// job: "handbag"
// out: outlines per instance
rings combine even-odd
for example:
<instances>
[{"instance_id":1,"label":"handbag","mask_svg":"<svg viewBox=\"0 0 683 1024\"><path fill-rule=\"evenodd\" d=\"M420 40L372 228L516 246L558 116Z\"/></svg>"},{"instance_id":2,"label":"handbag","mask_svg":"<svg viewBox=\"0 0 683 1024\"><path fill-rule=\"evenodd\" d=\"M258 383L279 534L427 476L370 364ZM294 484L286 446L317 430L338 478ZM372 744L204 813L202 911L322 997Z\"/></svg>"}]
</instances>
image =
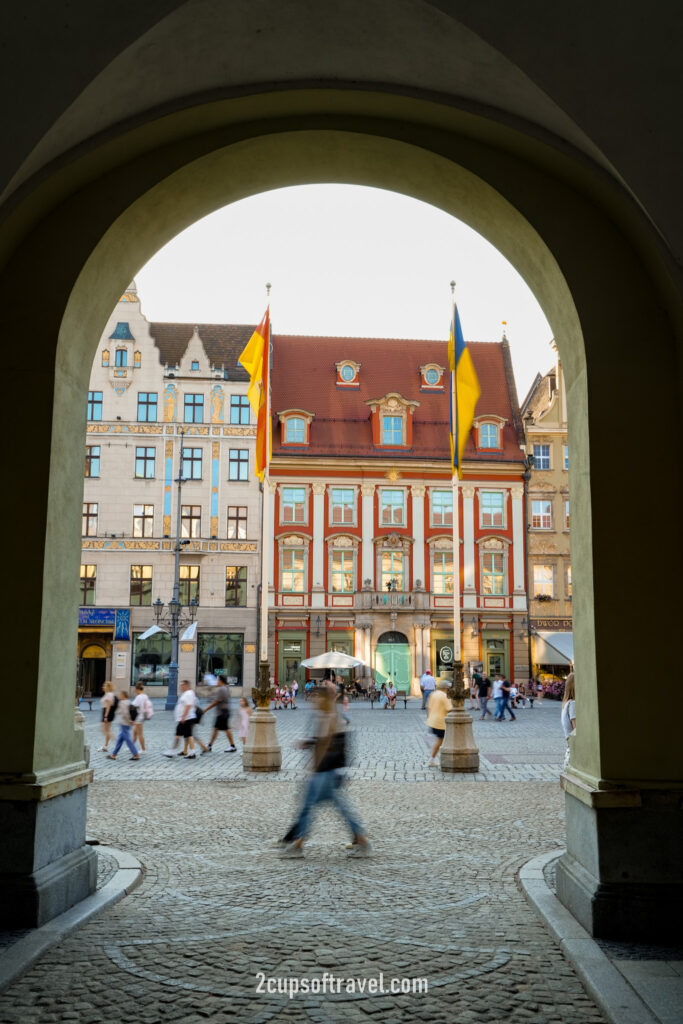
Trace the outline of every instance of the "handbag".
<instances>
[{"instance_id":1,"label":"handbag","mask_svg":"<svg viewBox=\"0 0 683 1024\"><path fill-rule=\"evenodd\" d=\"M196 722L199 723L204 713L203 709L197 701L195 708L195 712Z\"/></svg>"}]
</instances>

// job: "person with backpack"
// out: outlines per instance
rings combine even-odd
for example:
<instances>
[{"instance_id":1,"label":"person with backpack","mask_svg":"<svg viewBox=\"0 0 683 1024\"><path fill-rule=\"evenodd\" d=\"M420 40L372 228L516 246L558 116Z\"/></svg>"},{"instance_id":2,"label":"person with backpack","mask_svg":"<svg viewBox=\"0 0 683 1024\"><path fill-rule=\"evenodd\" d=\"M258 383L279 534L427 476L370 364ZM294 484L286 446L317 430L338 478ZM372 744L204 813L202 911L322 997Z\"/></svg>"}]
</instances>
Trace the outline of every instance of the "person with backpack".
<instances>
[{"instance_id":1,"label":"person with backpack","mask_svg":"<svg viewBox=\"0 0 683 1024\"><path fill-rule=\"evenodd\" d=\"M135 686L136 691L136 695L131 703L130 714L133 721L133 727L132 731L133 741L140 746L140 752L145 752L146 748L143 729L145 721L151 719L153 712L153 706L151 701L145 692L143 684L139 682Z\"/></svg>"},{"instance_id":2,"label":"person with backpack","mask_svg":"<svg viewBox=\"0 0 683 1024\"><path fill-rule=\"evenodd\" d=\"M198 706L197 697L188 680L183 680L180 685L180 695L174 709L176 725L175 737L172 747L162 753L167 757L174 757L180 741L182 738L184 742L180 756L185 756L189 759L195 759L193 730L198 720L197 710ZM203 751L207 749L198 739ZM199 718L202 713L200 708Z\"/></svg>"},{"instance_id":3,"label":"person with backpack","mask_svg":"<svg viewBox=\"0 0 683 1024\"><path fill-rule=\"evenodd\" d=\"M330 801L348 825L352 834L351 842L346 846L350 856L359 857L368 856L371 848L362 825L348 805L341 792L343 778L341 771L346 762L346 734L339 717L335 691L331 686L323 686L315 697L317 708L315 736L301 744L302 749L312 748L312 772L307 784L299 816L279 845L286 845L280 856L287 858L303 858L303 846L308 834L312 813L317 804Z\"/></svg>"}]
</instances>

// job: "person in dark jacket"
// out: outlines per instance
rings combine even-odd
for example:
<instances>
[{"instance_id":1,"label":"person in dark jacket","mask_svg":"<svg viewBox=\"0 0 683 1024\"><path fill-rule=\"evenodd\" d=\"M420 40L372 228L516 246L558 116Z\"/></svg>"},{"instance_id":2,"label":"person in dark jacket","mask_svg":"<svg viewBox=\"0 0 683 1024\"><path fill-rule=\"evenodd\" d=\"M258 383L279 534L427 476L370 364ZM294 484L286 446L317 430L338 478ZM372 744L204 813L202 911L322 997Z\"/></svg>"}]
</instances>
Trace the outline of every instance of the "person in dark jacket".
<instances>
[{"instance_id":1,"label":"person in dark jacket","mask_svg":"<svg viewBox=\"0 0 683 1024\"><path fill-rule=\"evenodd\" d=\"M280 856L295 858L303 858L303 845L308 833L313 810L320 802L331 801L352 832L352 840L347 847L351 856L367 856L371 850L363 827L343 796L341 791L342 777L341 770L345 765L345 751L346 735L339 717L335 698L336 694L331 686L324 686L315 698L317 703L317 719L315 736L301 744L302 748L312 748L312 771L307 784L301 810L297 820L281 842L286 847Z\"/></svg>"}]
</instances>

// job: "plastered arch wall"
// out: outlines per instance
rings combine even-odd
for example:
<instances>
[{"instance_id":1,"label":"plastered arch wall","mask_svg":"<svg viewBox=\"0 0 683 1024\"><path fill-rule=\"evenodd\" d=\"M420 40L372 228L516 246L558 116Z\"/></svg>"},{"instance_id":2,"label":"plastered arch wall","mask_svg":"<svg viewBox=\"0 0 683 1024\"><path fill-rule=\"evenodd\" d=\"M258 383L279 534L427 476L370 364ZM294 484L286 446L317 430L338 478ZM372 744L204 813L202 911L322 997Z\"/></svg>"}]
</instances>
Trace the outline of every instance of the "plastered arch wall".
<instances>
[{"instance_id":1,"label":"plastered arch wall","mask_svg":"<svg viewBox=\"0 0 683 1024\"><path fill-rule=\"evenodd\" d=\"M482 118L414 98L321 90L265 95L181 111L101 145L67 167L57 168L48 186L6 222L5 243L24 232L24 243L13 255L0 295L19 329L21 312L12 308L13 284L30 300L38 280L42 304L36 308L35 337L45 366L41 412L44 427L51 431L48 508L36 507L33 525L45 527L44 567L36 687L47 672L60 672L59 689L68 693L76 632L76 601L85 399L92 356L105 319L133 274L160 246L193 221L228 202L265 189L308 182L341 181L390 188L430 202L468 222L501 250L526 279L545 311L557 339L565 368L571 421L575 611L582 727L574 749L575 763L588 780L629 775L632 755L618 739L622 709L618 702L609 722L598 714L598 683L606 701L619 693L620 675L613 670L612 648L617 636L637 633L641 620L636 606L619 607L613 597L629 583L623 562L624 540L635 529L655 528L660 515L643 508L615 519L607 501L596 500L594 490L627 478L635 464L646 459L651 468L672 469L664 448L653 451L633 423L617 448L605 431L605 395L635 405L642 381L642 337L657 336L662 362L676 367L666 279L656 245L647 237L632 208L582 163ZM65 703L55 719L37 718L32 743L35 765L72 761L76 753L68 739L68 708ZM673 437L678 429L677 375L671 371L659 381L664 432ZM675 747L664 745L659 764L637 768L665 777L675 769ZM675 515L679 474L675 472L663 497L664 515ZM17 729L13 753L21 754L26 737ZM52 389L49 364L58 334Z\"/></svg>"}]
</instances>

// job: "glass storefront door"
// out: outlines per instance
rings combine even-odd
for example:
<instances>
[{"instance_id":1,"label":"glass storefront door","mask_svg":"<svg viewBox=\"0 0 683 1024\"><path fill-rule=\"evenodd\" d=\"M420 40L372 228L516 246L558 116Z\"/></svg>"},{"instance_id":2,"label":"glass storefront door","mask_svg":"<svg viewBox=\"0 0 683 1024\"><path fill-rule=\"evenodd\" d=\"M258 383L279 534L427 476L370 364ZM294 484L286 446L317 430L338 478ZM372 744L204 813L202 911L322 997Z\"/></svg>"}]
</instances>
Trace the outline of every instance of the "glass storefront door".
<instances>
[{"instance_id":1,"label":"glass storefront door","mask_svg":"<svg viewBox=\"0 0 683 1024\"><path fill-rule=\"evenodd\" d=\"M485 670L491 680L497 672L507 676L509 671L509 660L508 651L509 643L508 639L501 636L491 636L484 633L483 642Z\"/></svg>"}]
</instances>

